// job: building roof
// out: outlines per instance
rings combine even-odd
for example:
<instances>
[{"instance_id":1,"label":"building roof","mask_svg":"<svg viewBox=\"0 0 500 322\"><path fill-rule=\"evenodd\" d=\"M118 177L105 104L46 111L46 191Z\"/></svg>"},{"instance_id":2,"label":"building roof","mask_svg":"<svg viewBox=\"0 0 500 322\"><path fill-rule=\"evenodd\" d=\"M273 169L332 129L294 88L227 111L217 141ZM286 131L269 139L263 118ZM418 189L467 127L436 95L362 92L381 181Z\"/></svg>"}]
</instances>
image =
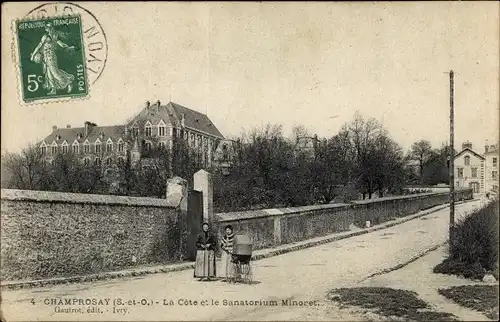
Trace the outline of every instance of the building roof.
<instances>
[{"instance_id":1,"label":"building roof","mask_svg":"<svg viewBox=\"0 0 500 322\"><path fill-rule=\"evenodd\" d=\"M498 146L497 148L496 148L492 150L488 150L488 152L483 153L486 155L493 154L497 154L498 156L499 152Z\"/></svg>"},{"instance_id":2,"label":"building roof","mask_svg":"<svg viewBox=\"0 0 500 322\"><path fill-rule=\"evenodd\" d=\"M475 156L482 160L484 160L484 157L481 155L475 152L469 148L466 148L464 149L460 152L455 155L455 159L462 155L463 154L468 151L469 152L473 154Z\"/></svg>"},{"instance_id":3,"label":"building roof","mask_svg":"<svg viewBox=\"0 0 500 322\"><path fill-rule=\"evenodd\" d=\"M148 107L144 107L143 110L132 119L129 124L137 123L138 126L144 126L148 119L153 125L157 125L162 120L166 123L177 127L181 126L183 114L184 116L184 127L197 131L203 132L223 139L224 137L208 117L207 115L188 108L173 102L169 102L168 104L158 106L157 103L153 103Z\"/></svg>"},{"instance_id":4,"label":"building roof","mask_svg":"<svg viewBox=\"0 0 500 322\"><path fill-rule=\"evenodd\" d=\"M85 136L85 127L71 128L59 128L55 130L39 143L45 142L49 146L54 140L58 145L66 141L70 145L76 140L81 143L88 139L90 143L94 143L98 137L104 144L110 137L113 142L117 142L121 138L123 138L125 129L125 125L117 125L113 126L90 126L90 130L87 136ZM82 134L79 140L78 138L78 134Z\"/></svg>"}]
</instances>

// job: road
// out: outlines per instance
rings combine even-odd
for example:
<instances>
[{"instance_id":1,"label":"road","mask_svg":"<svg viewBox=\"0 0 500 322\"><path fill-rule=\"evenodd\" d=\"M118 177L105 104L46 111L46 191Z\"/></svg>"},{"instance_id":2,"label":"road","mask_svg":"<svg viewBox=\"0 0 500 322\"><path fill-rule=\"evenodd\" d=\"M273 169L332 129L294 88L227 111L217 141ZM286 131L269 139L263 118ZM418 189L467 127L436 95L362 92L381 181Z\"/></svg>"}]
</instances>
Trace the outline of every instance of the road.
<instances>
[{"instance_id":1,"label":"road","mask_svg":"<svg viewBox=\"0 0 500 322\"><path fill-rule=\"evenodd\" d=\"M254 262L254 283L250 285L239 284L231 285L220 281L208 282L199 282L192 277L192 270L144 276L140 278L106 281L84 284L59 285L43 288L20 290L2 291L2 312L7 321L20 320L63 320L67 321L86 320L104 320L108 321L127 320L314 320L359 320L359 316L334 309L325 299L326 292L333 288L354 285L370 275L406 262L417 254L446 241L448 232L449 209L447 208L423 217L386 229ZM82 299L109 300L110 305L53 305L43 303L53 299ZM123 301L147 299L153 305L122 305L114 309L112 303L117 297ZM476 201L455 206L457 219L480 204ZM312 306L284 306L281 301L287 299L301 301L311 301ZM238 306L224 305L224 300L255 301ZM81 313L54 313L62 308L82 309ZM87 313L88 309L98 310L102 313ZM273 301L277 301L278 306L273 306Z\"/></svg>"}]
</instances>

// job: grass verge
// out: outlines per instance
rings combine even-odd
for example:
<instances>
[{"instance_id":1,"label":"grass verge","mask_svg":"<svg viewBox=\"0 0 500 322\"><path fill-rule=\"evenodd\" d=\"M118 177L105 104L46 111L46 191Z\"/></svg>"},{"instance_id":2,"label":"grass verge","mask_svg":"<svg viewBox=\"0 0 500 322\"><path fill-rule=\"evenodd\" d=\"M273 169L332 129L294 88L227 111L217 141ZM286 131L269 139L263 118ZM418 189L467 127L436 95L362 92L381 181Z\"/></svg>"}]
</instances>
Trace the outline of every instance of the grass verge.
<instances>
[{"instance_id":1,"label":"grass verge","mask_svg":"<svg viewBox=\"0 0 500 322\"><path fill-rule=\"evenodd\" d=\"M479 209L474 211L456 224L453 229L453 239L449 244L449 256L441 263L434 268L434 273L438 273L461 276L472 279L482 279L487 272L491 273L498 281L499 228L498 224L499 212L499 208L498 199L495 199L485 206Z\"/></svg>"},{"instance_id":2,"label":"grass verge","mask_svg":"<svg viewBox=\"0 0 500 322\"><path fill-rule=\"evenodd\" d=\"M455 315L448 313L435 311L429 304L418 297L417 293L411 291L380 287L358 287L356 288L341 288L330 291L328 295L328 299L341 304L363 308L376 314L382 316L392 319L418 321L457 321L458 319Z\"/></svg>"},{"instance_id":3,"label":"grass verge","mask_svg":"<svg viewBox=\"0 0 500 322\"><path fill-rule=\"evenodd\" d=\"M442 295L452 300L460 305L480 312L492 320L499 320L499 306L498 302L499 292L497 286L489 285L466 285L464 286L460 286L443 289L439 289L438 292Z\"/></svg>"}]
</instances>

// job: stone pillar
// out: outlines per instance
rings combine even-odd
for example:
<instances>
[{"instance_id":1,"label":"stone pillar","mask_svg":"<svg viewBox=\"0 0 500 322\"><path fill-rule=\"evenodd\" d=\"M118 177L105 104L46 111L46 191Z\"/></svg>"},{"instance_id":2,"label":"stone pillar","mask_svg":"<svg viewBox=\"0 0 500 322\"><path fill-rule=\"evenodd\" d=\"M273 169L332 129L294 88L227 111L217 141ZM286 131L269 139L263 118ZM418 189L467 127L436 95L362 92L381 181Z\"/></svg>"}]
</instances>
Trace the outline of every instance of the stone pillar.
<instances>
[{"instance_id":1,"label":"stone pillar","mask_svg":"<svg viewBox=\"0 0 500 322\"><path fill-rule=\"evenodd\" d=\"M280 245L282 241L281 230L281 220L282 216L279 215L274 217L274 241L275 245Z\"/></svg>"},{"instance_id":2,"label":"stone pillar","mask_svg":"<svg viewBox=\"0 0 500 322\"><path fill-rule=\"evenodd\" d=\"M175 177L167 180L166 198L169 204L175 207L179 207L182 212L187 212L187 207L188 185L187 180L179 177Z\"/></svg>"},{"instance_id":3,"label":"stone pillar","mask_svg":"<svg viewBox=\"0 0 500 322\"><path fill-rule=\"evenodd\" d=\"M203 193L203 218L204 222L208 222L211 226L214 220L213 205L213 190L212 175L208 172L202 169L197 172L193 175L194 181L194 189Z\"/></svg>"},{"instance_id":4,"label":"stone pillar","mask_svg":"<svg viewBox=\"0 0 500 322\"><path fill-rule=\"evenodd\" d=\"M167 180L166 198L169 205L176 207L177 211L177 228L179 231L179 241L178 248L177 252L180 260L184 258L187 251L187 234L188 234L186 222L188 213L188 181L179 177L175 177Z\"/></svg>"}]
</instances>

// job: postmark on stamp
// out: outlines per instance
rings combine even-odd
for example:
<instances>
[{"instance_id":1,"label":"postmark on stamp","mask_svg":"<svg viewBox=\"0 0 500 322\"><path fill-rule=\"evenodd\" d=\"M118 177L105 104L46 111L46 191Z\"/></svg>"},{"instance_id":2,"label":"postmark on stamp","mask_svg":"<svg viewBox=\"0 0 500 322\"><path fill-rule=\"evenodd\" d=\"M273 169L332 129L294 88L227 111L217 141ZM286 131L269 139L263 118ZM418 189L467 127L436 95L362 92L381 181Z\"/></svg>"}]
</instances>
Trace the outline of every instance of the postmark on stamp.
<instances>
[{"instance_id":1,"label":"postmark on stamp","mask_svg":"<svg viewBox=\"0 0 500 322\"><path fill-rule=\"evenodd\" d=\"M94 14L90 11L77 4L66 2L55 2L42 4L32 9L22 18L13 22L12 26L13 38L12 57L17 70L19 100L22 105L37 105L55 102L86 99L90 97L92 89L102 75L105 69L108 55L108 47L106 35L102 26Z\"/></svg>"},{"instance_id":2,"label":"postmark on stamp","mask_svg":"<svg viewBox=\"0 0 500 322\"><path fill-rule=\"evenodd\" d=\"M15 32L17 37L20 78L22 98L25 102L70 97L81 97L89 94L83 36L81 16L77 15L56 17L32 20L20 20L16 22Z\"/></svg>"}]
</instances>

